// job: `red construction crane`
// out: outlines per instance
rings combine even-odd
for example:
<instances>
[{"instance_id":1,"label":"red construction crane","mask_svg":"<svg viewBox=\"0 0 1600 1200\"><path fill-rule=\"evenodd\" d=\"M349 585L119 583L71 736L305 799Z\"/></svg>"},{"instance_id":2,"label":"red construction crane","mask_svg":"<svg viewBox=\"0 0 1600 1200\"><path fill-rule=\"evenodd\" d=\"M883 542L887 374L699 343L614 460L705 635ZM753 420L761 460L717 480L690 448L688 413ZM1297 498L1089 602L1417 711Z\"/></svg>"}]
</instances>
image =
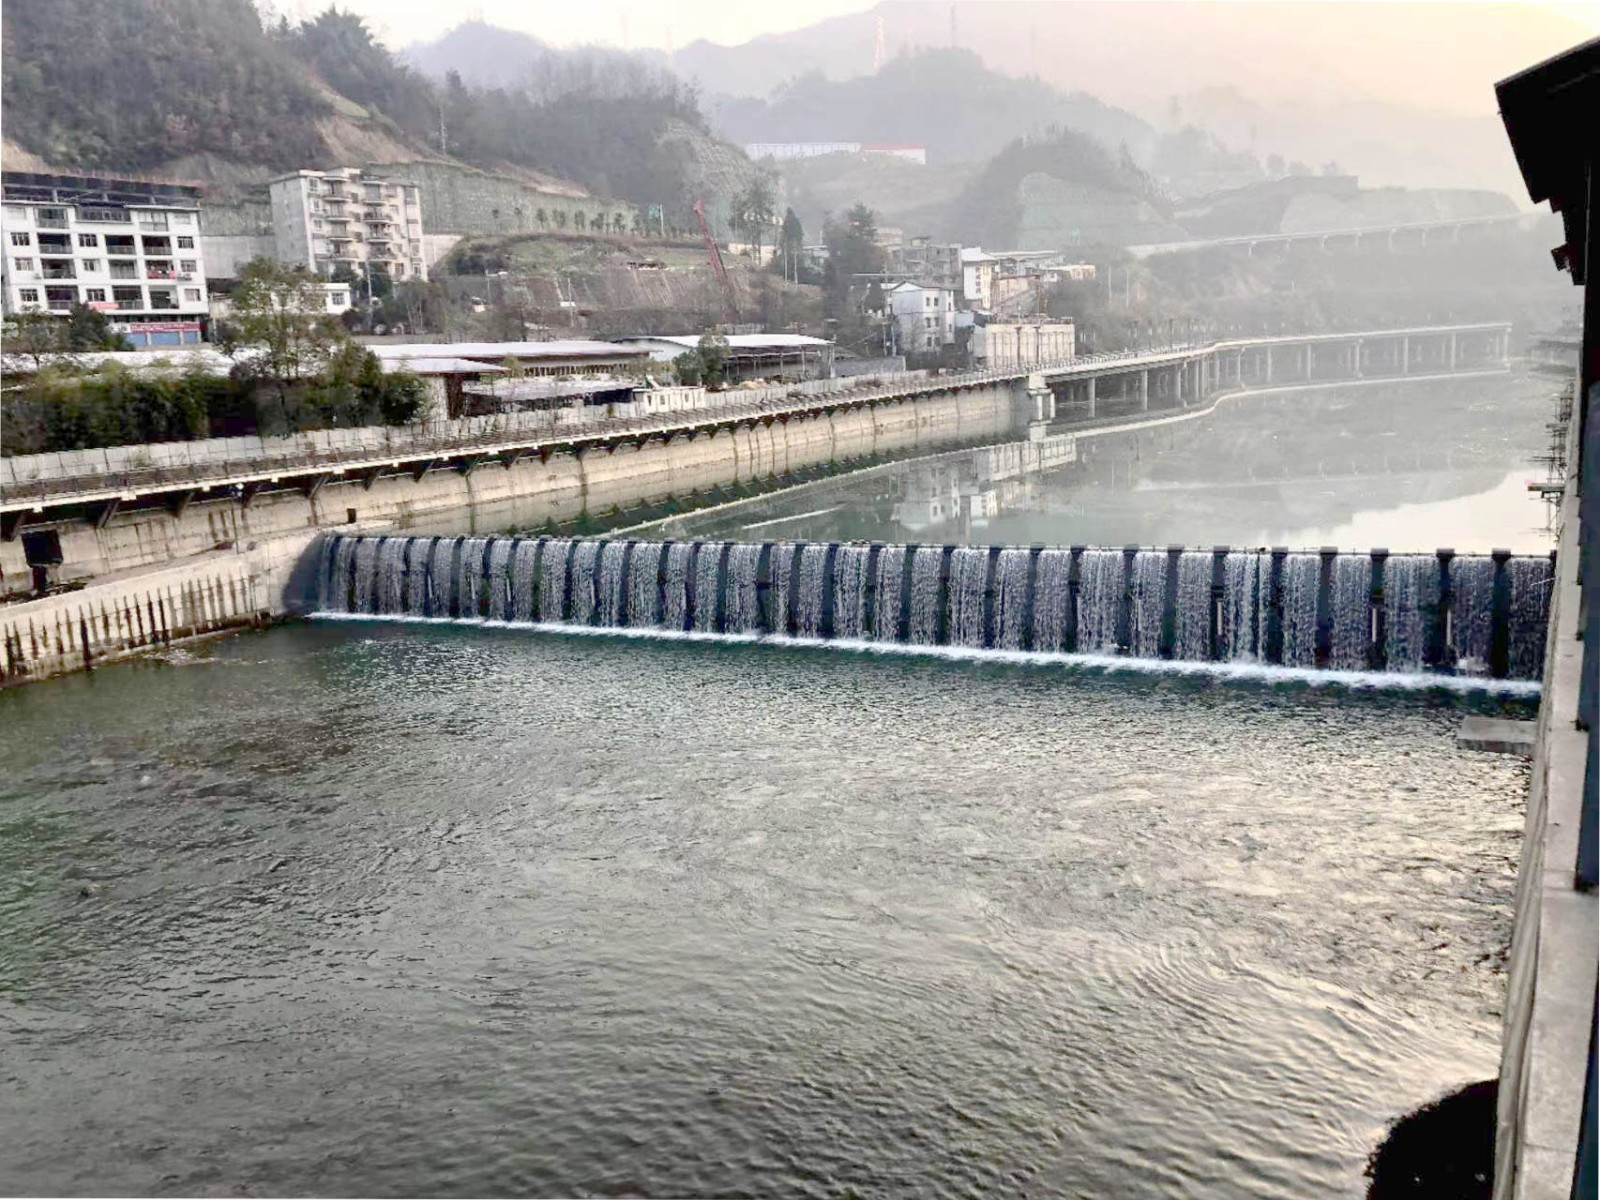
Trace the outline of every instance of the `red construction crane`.
<instances>
[{"instance_id":1,"label":"red construction crane","mask_svg":"<svg viewBox=\"0 0 1600 1200\"><path fill-rule=\"evenodd\" d=\"M704 214L702 202L698 200L693 204L693 210L699 221L711 265L722 289L725 320L731 324L737 322L738 316L734 290L728 275L720 252L711 234Z\"/></svg>"}]
</instances>

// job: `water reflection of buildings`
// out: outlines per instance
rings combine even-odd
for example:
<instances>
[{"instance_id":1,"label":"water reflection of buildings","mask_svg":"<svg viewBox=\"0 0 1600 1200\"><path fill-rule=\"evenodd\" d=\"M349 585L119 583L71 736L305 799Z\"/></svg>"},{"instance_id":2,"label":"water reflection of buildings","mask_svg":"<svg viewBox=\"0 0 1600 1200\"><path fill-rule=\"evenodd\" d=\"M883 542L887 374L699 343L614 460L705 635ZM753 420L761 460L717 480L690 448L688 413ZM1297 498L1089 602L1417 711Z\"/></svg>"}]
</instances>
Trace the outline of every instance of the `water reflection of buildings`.
<instances>
[{"instance_id":1,"label":"water reflection of buildings","mask_svg":"<svg viewBox=\"0 0 1600 1200\"><path fill-rule=\"evenodd\" d=\"M905 475L903 492L893 508L893 521L909 534L920 534L942 526L955 525L964 533L983 527L1003 510L1027 502L1032 496L1034 477L1077 461L1076 439L1071 435L1057 435L1036 441L1009 443L946 459L938 459L913 466Z\"/></svg>"}]
</instances>

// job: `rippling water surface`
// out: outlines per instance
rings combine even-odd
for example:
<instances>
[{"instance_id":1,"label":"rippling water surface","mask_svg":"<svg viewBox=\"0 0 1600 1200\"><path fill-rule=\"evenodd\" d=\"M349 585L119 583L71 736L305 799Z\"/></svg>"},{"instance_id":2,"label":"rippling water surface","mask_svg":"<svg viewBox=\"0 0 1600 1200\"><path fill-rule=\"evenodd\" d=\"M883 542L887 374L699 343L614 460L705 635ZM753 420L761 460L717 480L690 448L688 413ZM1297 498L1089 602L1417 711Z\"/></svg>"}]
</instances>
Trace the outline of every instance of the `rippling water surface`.
<instances>
[{"instance_id":1,"label":"rippling water surface","mask_svg":"<svg viewBox=\"0 0 1600 1200\"><path fill-rule=\"evenodd\" d=\"M1493 1074L1524 768L1511 759L1457 752L1452 735L1470 699L879 656L788 647L573 638L479 629L354 624L276 629L196 653L0 693L0 1180L9 1193L131 1193L969 1195L1304 1197L1361 1194L1361 1163L1386 1121L1449 1087Z\"/></svg>"}]
</instances>

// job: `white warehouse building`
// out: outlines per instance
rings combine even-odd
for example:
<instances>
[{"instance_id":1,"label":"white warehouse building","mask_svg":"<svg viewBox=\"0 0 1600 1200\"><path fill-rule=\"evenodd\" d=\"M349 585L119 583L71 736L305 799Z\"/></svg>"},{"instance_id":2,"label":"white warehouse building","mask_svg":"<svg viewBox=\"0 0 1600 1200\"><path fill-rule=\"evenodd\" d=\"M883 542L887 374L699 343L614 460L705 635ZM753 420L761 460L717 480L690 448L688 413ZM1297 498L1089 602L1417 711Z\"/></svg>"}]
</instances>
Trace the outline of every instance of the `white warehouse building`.
<instances>
[{"instance_id":1,"label":"white warehouse building","mask_svg":"<svg viewBox=\"0 0 1600 1200\"><path fill-rule=\"evenodd\" d=\"M75 304L106 313L113 327L140 348L201 342L210 310L200 238L199 189L188 186L96 177L7 172L0 174L3 214L0 230L6 244L3 274L5 312L40 311L64 317Z\"/></svg>"},{"instance_id":2,"label":"white warehouse building","mask_svg":"<svg viewBox=\"0 0 1600 1200\"><path fill-rule=\"evenodd\" d=\"M420 194L418 185L364 176L359 168L341 168L327 171L301 170L270 181L269 191L277 256L283 261L303 265L323 276L331 276L342 265L360 279L379 272L396 281L427 279Z\"/></svg>"}]
</instances>

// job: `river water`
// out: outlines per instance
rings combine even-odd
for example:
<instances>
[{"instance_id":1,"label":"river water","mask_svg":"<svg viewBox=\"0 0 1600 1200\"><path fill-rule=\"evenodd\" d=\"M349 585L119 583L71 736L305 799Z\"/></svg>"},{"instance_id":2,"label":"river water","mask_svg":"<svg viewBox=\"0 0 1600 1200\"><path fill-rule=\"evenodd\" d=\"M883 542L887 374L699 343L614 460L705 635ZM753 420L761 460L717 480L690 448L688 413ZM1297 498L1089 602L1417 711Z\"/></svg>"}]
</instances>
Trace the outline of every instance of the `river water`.
<instances>
[{"instance_id":1,"label":"river water","mask_svg":"<svg viewBox=\"0 0 1600 1200\"><path fill-rule=\"evenodd\" d=\"M1452 734L1464 711L1527 711L1425 691L1363 692L756 645L544 635L467 626L346 624L287 627L0 695L6 746L0 807L0 1180L19 1193L961 1195L1359 1196L1361 1163L1387 1121L1448 1088L1493 1074L1524 769L1515 759L1458 752Z\"/></svg>"},{"instance_id":2,"label":"river water","mask_svg":"<svg viewBox=\"0 0 1600 1200\"><path fill-rule=\"evenodd\" d=\"M1554 384L1538 376L1500 376L1248 395L1228 400L1208 416L1139 433L1077 439L1073 463L1047 470L1015 471L1011 456L987 450L948 454L871 470L648 525L642 536L684 538L915 541L982 544L1164 545L1368 549L1546 552L1553 548L1544 506L1525 485L1544 476L1533 460L1542 452Z\"/></svg>"},{"instance_id":3,"label":"river water","mask_svg":"<svg viewBox=\"0 0 1600 1200\"><path fill-rule=\"evenodd\" d=\"M1531 715L1528 702L1403 688L1368 690L778 645L550 634L469 626L345 622L280 628L0 695L0 1178L7 1193L780 1195L1360 1196L1362 1162L1390 1120L1448 1089L1494 1075L1526 769L1518 760L1458 751L1453 734L1467 712ZM1514 491L1546 408L1531 386L1458 382L1426 407L1311 395L1299 409L1253 397L1179 433L1120 443L1063 474L994 482L993 496L943 513L927 519L916 464L680 520L717 536L767 520L763 537L1262 544L1381 532L1391 549L1476 548L1487 518L1537 526L1537 507ZM1273 436L1321 446L1321 484L1252 481L1305 456L1273 450ZM1451 466L1405 458L1426 425ZM1315 428L1364 429L1359 454ZM1376 517L1430 504L1426 525Z\"/></svg>"}]
</instances>

